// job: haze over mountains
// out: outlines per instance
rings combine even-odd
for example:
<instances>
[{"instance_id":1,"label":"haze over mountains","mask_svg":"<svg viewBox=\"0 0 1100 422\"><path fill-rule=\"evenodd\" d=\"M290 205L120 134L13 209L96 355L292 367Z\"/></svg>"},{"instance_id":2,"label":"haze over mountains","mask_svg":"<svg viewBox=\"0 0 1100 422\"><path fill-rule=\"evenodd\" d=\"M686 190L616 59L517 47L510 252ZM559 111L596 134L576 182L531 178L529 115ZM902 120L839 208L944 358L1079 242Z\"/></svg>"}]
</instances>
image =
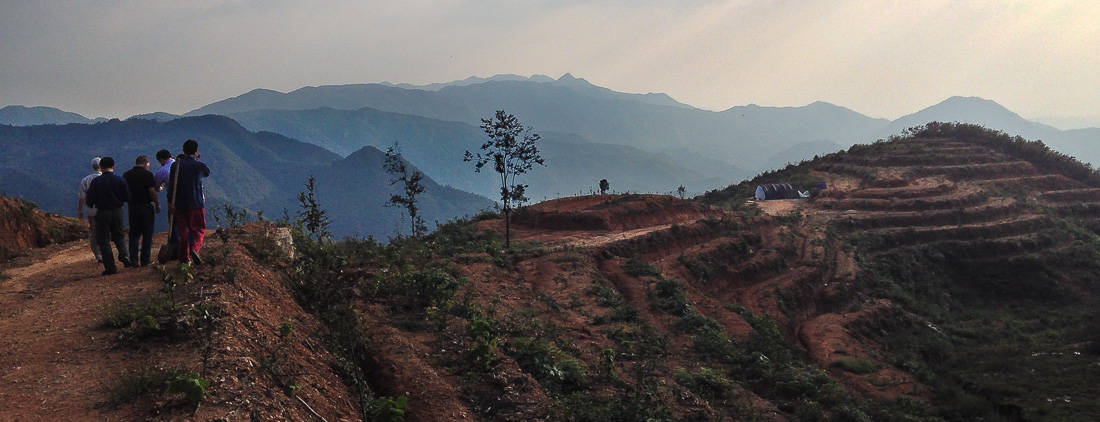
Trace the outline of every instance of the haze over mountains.
<instances>
[{"instance_id":1,"label":"haze over mountains","mask_svg":"<svg viewBox=\"0 0 1100 422\"><path fill-rule=\"evenodd\" d=\"M892 121L869 116L822 101L796 107L737 106L721 111L702 110L683 104L664 94L635 94L612 91L566 73L562 77L503 75L424 85L382 83L304 87L287 93L258 89L195 109L182 116L161 112L141 113L122 122L93 119L52 108L11 106L0 109L0 124L22 126L57 124L66 126L2 127L0 141L21 154L0 168L4 176L0 190L39 202L47 210L71 214L71 182L87 172L82 164L48 178L37 175L25 165L38 160L83 164L91 155L113 154L121 158L174 146L189 137L212 143L205 156L239 184L215 175L210 190L214 202L232 200L234 204L277 213L295 207L294 196L310 173L341 188L323 192L333 195L333 202L367 201L334 211L339 234L391 234L399 215L395 210L374 212L392 189L380 171L381 149L399 142L407 160L426 174L440 198L432 198L427 220L446 220L487 207L500 189L490 174L476 174L461 158L465 151L475 149L484 141L478 120L502 108L543 136L541 149L548 166L536 168L526 179L532 201L593 191L599 179L609 179L613 191L671 192L683 184L690 194L723 187L765 170L901 133L904 129L933 121L971 122L1043 142L1093 165L1100 163L1100 129L1062 130L1028 120L990 100L958 96ZM60 149L59 156L46 158L42 145ZM234 148L264 151L255 157ZM279 170L259 170L256 166L273 166ZM457 201L449 208L444 198ZM461 191L483 196L479 200Z\"/></svg>"},{"instance_id":2,"label":"haze over mountains","mask_svg":"<svg viewBox=\"0 0 1100 422\"><path fill-rule=\"evenodd\" d=\"M464 122L476 126L479 119L502 107L538 130L576 134L591 142L619 144L657 152L671 152L673 156L688 152L723 161L744 171L737 179L778 165L897 134L906 128L936 120L975 123L1032 139L1040 139L1087 162L1100 163L1100 152L1090 146L1100 135L1100 129L1062 130L1027 120L994 102L971 97L955 97L893 121L867 116L852 110L821 101L798 107L737 106L720 112L697 109L678 102L664 94L626 94L593 85L567 73L556 81L538 74L527 79L513 74L421 86L384 84L339 85L301 88L287 93L259 89L193 110L187 115L220 114L228 115L257 110L301 110L326 107L353 111L365 107L382 111L421 116L439 120ZM772 157L779 150L795 153ZM245 125L257 129L271 129L266 127ZM762 157L761 145L768 145Z\"/></svg>"},{"instance_id":3,"label":"haze over mountains","mask_svg":"<svg viewBox=\"0 0 1100 422\"><path fill-rule=\"evenodd\" d=\"M478 127L464 123L443 121L364 108L357 110L339 110L327 108L305 110L257 110L227 115L250 129L270 131L313 143L340 154L348 154L365 146L383 149L398 142L405 157L422 168L427 175L456 187L491 198L500 194L498 180L485 174L475 174L470 163L461 160L465 151L475 149L483 142L484 134ZM577 135L543 131L540 149L547 165L535 167L528 175L531 185L527 195L536 200L591 191L602 177L612 180L614 190L673 191L679 182L697 191L723 186L729 182L723 175L743 173L739 169L715 160L700 159L693 166L680 157L647 151L629 146L591 142Z\"/></svg>"}]
</instances>

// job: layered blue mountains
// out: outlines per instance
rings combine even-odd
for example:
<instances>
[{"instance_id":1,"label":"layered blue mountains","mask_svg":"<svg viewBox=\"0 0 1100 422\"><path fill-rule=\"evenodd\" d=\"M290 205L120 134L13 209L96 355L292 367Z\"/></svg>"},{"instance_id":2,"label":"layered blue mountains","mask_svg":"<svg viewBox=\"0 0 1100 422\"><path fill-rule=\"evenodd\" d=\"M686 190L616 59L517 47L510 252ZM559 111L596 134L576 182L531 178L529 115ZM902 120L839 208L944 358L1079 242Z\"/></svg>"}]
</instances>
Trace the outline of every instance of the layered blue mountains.
<instances>
[{"instance_id":1,"label":"layered blue mountains","mask_svg":"<svg viewBox=\"0 0 1100 422\"><path fill-rule=\"evenodd\" d=\"M613 91L568 74L559 77L504 75L425 85L382 83L305 87L288 92L257 89L194 109L181 115L152 111L120 120L87 117L50 107L7 106L0 109L0 143L9 154L0 163L0 194L30 199L47 211L75 215L77 182L90 171L87 163L92 156L114 156L124 172L139 153L151 156L161 148L177 151L184 139L198 139L203 158L214 170L206 188L211 210L227 205L262 212L271 218L298 212L296 197L310 175L317 178L318 196L339 236L393 236L408 227L401 209L382 206L397 188L382 168L383 150L397 143L409 165L427 175L420 203L426 222L445 221L493 208L499 187L493 174L474 172L471 163L461 161L465 150L476 150L486 138L477 125L499 108L513 114L543 137L539 147L546 162L519 181L527 183L530 201L595 192L600 179L607 179L615 192L672 193L682 184L691 195L727 186L758 173L889 136L931 121L975 123L1033 140L1038 138L1057 150L1093 164L1100 163L1100 128L1062 130L1025 119L991 100L958 96L894 120L875 118L823 101L797 107L739 106L720 111L698 109L660 93L635 94Z\"/></svg>"}]
</instances>

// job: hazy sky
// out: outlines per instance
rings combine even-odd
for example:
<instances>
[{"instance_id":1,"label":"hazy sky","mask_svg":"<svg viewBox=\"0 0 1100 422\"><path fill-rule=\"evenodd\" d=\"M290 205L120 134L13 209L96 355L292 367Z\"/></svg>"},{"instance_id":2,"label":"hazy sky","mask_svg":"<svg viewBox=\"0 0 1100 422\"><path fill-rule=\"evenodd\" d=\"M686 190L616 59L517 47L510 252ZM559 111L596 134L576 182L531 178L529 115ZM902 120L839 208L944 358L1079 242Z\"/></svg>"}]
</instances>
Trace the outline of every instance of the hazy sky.
<instances>
[{"instance_id":1,"label":"hazy sky","mask_svg":"<svg viewBox=\"0 0 1100 422\"><path fill-rule=\"evenodd\" d=\"M147 111L182 112L259 87L288 91L302 86L385 81L427 83L504 73L560 75L566 71L612 89L629 92L665 92L685 103L716 110L750 103L785 106L824 100L876 117L895 118L955 95L988 97L1029 118L1100 117L1100 1L931 1L927 0L667 1L636 0L606 1L292 1L272 0L204 1L0 1L0 104L50 105L91 116L125 117Z\"/></svg>"}]
</instances>

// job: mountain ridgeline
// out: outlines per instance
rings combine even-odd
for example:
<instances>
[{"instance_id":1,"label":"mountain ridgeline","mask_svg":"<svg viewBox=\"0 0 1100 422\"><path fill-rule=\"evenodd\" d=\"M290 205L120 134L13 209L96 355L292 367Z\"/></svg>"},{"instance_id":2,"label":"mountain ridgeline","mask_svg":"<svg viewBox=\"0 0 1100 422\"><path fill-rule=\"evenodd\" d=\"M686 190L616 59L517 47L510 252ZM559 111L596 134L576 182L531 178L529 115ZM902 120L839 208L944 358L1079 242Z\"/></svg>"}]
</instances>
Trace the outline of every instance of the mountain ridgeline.
<instances>
[{"instance_id":1,"label":"mountain ridgeline","mask_svg":"<svg viewBox=\"0 0 1100 422\"><path fill-rule=\"evenodd\" d=\"M80 114L61 110L56 108L39 106L35 107L28 107L16 105L11 105L0 108L0 125L28 126L32 125L55 124L82 123L93 123L107 120L102 118L96 119L90 119Z\"/></svg>"},{"instance_id":2,"label":"mountain ridgeline","mask_svg":"<svg viewBox=\"0 0 1100 422\"><path fill-rule=\"evenodd\" d=\"M456 83L421 88L368 84L307 87L285 93L268 90L256 90L196 109L187 114L235 114L260 110L305 110L324 107L345 110L371 109L471 124L503 107L540 131L572 133L590 142L618 144L674 156L709 157L741 171L728 179L736 180L787 162L796 162L825 152L820 145L837 144L834 150L899 134L904 129L934 121L973 123L1043 141L1088 163L1100 163L1100 148L1094 147L1100 138L1100 129L1061 130L1026 120L994 102L975 98L955 97L893 121L869 117L846 108L820 101L799 107L738 106L718 112L693 108L671 100L651 101L652 94L626 94L608 90L567 74L555 81L548 78L490 78L478 83ZM781 156L775 153L786 150L807 155Z\"/></svg>"}]
</instances>

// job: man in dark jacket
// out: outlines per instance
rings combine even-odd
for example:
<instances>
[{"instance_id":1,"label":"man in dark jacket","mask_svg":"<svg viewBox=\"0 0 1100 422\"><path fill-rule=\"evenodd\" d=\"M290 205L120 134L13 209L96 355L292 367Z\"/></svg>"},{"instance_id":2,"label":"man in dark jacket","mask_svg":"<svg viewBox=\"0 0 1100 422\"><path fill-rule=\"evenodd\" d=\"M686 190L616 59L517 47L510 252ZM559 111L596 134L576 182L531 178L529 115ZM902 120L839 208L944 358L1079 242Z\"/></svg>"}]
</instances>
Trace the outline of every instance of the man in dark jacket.
<instances>
[{"instance_id":1,"label":"man in dark jacket","mask_svg":"<svg viewBox=\"0 0 1100 422\"><path fill-rule=\"evenodd\" d=\"M103 275L115 274L118 272L110 245L111 241L115 244L119 252L118 259L127 267L132 267L122 228L122 205L130 200L130 190L125 180L114 174L115 163L112 157L103 157L100 161L100 168L103 174L92 180L86 195L86 204L96 208L96 238L100 248L105 269Z\"/></svg>"},{"instance_id":2,"label":"man in dark jacket","mask_svg":"<svg viewBox=\"0 0 1100 422\"><path fill-rule=\"evenodd\" d=\"M199 155L197 141L188 139L183 145L184 154L172 165L168 181L167 191L169 196L168 203L174 219L174 223L179 240L180 262L185 263L193 261L197 264L202 264L198 254L203 244L205 228L205 199L203 189L202 178L210 176L210 170L207 165L198 160ZM179 173L177 186L177 172Z\"/></svg>"},{"instance_id":3,"label":"man in dark jacket","mask_svg":"<svg viewBox=\"0 0 1100 422\"><path fill-rule=\"evenodd\" d=\"M131 199L129 203L129 259L131 263L139 263L142 267L150 264L150 253L154 228L155 213L160 213L160 206L156 191L156 186L153 173L148 170L150 162L147 156L139 155L135 161L135 166L122 176L130 189ZM138 244L141 239L140 256L140 262Z\"/></svg>"}]
</instances>

